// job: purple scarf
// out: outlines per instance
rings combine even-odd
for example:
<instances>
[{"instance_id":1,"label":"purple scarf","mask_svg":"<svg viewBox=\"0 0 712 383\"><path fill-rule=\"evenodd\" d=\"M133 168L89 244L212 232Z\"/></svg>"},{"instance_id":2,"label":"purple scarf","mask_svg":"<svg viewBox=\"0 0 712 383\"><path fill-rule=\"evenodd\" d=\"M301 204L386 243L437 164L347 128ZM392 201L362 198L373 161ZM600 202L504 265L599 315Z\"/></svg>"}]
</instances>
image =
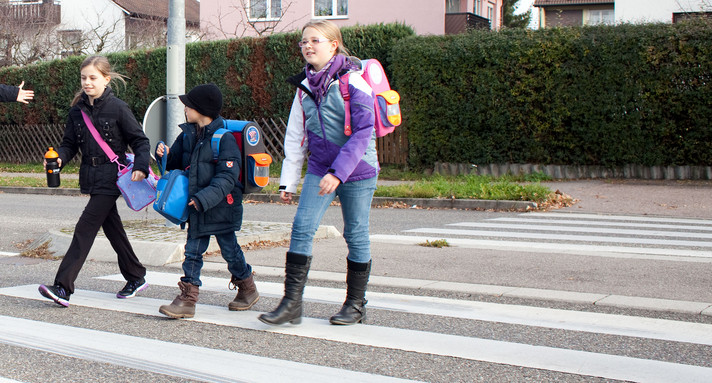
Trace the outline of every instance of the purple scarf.
<instances>
[{"instance_id":1,"label":"purple scarf","mask_svg":"<svg viewBox=\"0 0 712 383\"><path fill-rule=\"evenodd\" d=\"M310 64L307 64L305 70L309 85L314 97L316 103L318 106L327 90L328 86L332 79L336 77L336 74L340 72L344 69L352 69L353 65L343 54L336 54L320 71L315 72Z\"/></svg>"}]
</instances>

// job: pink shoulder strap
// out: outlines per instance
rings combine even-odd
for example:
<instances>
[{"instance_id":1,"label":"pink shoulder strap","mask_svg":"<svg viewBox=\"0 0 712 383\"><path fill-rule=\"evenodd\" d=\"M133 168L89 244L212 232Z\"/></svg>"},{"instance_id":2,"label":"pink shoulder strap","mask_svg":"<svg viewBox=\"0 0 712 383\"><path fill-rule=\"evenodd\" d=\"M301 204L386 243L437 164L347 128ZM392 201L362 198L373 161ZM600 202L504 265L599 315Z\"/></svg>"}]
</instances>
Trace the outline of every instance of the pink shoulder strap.
<instances>
[{"instance_id":1,"label":"pink shoulder strap","mask_svg":"<svg viewBox=\"0 0 712 383\"><path fill-rule=\"evenodd\" d=\"M82 110L80 110L85 123L94 138L99 145L105 153L109 158L111 162L114 162L121 167L121 165L118 161L118 157L109 146L103 139L94 126L92 122L86 113Z\"/></svg>"},{"instance_id":2,"label":"pink shoulder strap","mask_svg":"<svg viewBox=\"0 0 712 383\"><path fill-rule=\"evenodd\" d=\"M347 73L339 78L339 88L343 99L345 104L345 113L344 134L349 137L352 133L351 123L350 108L349 79L350 73Z\"/></svg>"}]
</instances>

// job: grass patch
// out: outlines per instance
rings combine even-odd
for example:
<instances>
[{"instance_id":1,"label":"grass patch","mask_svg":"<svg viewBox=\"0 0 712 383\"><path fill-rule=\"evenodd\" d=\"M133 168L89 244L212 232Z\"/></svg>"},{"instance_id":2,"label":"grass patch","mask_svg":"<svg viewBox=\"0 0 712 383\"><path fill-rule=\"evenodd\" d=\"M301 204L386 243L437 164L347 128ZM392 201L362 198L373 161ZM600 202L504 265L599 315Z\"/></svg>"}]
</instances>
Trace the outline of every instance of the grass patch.
<instances>
[{"instance_id":1,"label":"grass patch","mask_svg":"<svg viewBox=\"0 0 712 383\"><path fill-rule=\"evenodd\" d=\"M25 177L19 176L17 177L0 177L0 186L17 187L47 187L47 182L46 178L32 177ZM61 179L61 183L60 188L79 188L79 183L78 179L71 179L65 178Z\"/></svg>"},{"instance_id":2,"label":"grass patch","mask_svg":"<svg viewBox=\"0 0 712 383\"><path fill-rule=\"evenodd\" d=\"M433 247L437 248L450 247L449 243L444 239L440 239L436 240L431 241L427 240L426 241L426 242L417 244L420 246L427 247Z\"/></svg>"},{"instance_id":3,"label":"grass patch","mask_svg":"<svg viewBox=\"0 0 712 383\"><path fill-rule=\"evenodd\" d=\"M44 168L42 162L36 163L20 164L10 163L6 163L0 162L0 172L23 173L44 173ZM79 163L71 162L62 169L62 173L78 174L79 170Z\"/></svg>"},{"instance_id":4,"label":"grass patch","mask_svg":"<svg viewBox=\"0 0 712 383\"><path fill-rule=\"evenodd\" d=\"M531 201L540 203L550 199L551 189L536 183L520 184L504 177L497 179L487 176L468 175L455 177L433 176L428 180L417 181L411 184L406 184L390 186L380 186L376 191L375 196L381 197L404 198L444 198L467 199L500 200L514 200Z\"/></svg>"},{"instance_id":5,"label":"grass patch","mask_svg":"<svg viewBox=\"0 0 712 383\"><path fill-rule=\"evenodd\" d=\"M401 185L385 186L379 186L374 195L378 197L405 198L433 198L499 200L531 201L540 204L550 203L556 199L561 200L563 196L557 196L548 188L538 183L551 178L542 173L538 173L523 175L513 175L509 174L496 178L489 176L468 175L456 176L426 175L405 170L401 166L383 166L379 179L409 181ZM9 176L0 178L0 186L25 187L46 187L46 181L44 177ZM44 173L42 163L28 164L22 164L0 163L0 171L16 173ZM79 188L77 179L62 178L61 188ZM281 171L281 162L270 165L270 177L279 178ZM278 182L268 184L261 193L274 194L279 194ZM61 171L65 173L78 173L79 165L72 162ZM298 195L301 190L301 186L297 190ZM559 205L563 201L556 201Z\"/></svg>"}]
</instances>

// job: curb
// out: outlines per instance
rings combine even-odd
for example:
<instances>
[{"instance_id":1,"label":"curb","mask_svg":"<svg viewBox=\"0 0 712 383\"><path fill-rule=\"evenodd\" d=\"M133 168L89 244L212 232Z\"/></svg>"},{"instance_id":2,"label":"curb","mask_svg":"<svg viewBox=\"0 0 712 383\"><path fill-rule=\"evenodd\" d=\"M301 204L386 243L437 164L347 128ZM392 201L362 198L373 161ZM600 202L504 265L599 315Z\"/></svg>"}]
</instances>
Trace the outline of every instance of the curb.
<instances>
[{"instance_id":1,"label":"curb","mask_svg":"<svg viewBox=\"0 0 712 383\"><path fill-rule=\"evenodd\" d=\"M502 211L527 211L537 208L537 203L529 201L491 200L463 199L445 199L411 198L373 197L372 207L388 207L394 205L404 205L409 207L447 209L493 210ZM78 189L74 188L23 187L9 187L5 186L0 188L0 192L19 194L67 195L75 196L83 194ZM261 194L246 194L243 198L244 202L254 201L259 202L282 203L278 194ZM293 201L298 202L299 196L295 196Z\"/></svg>"},{"instance_id":2,"label":"curb","mask_svg":"<svg viewBox=\"0 0 712 383\"><path fill-rule=\"evenodd\" d=\"M151 266L163 266L173 263L177 263L183 261L186 231L163 220L138 220L134 221L123 221L126 233L136 254L144 265ZM291 224L276 222L266 222L244 221L241 230L236 233L238 241L242 246L254 242L269 241L277 242L289 239L291 235ZM73 236L73 229L60 229L46 232L28 246L28 250L35 249L47 243L47 250L59 256L63 256L71 244ZM101 230L97 236L87 258L91 260L105 262L116 262L116 253ZM316 232L314 238L331 238L340 237L341 233L333 226L321 225ZM207 252L218 251L219 247L215 238L211 236Z\"/></svg>"},{"instance_id":3,"label":"curb","mask_svg":"<svg viewBox=\"0 0 712 383\"><path fill-rule=\"evenodd\" d=\"M526 211L537 208L536 202L526 201L492 200L460 199L444 199L410 198L373 197L372 204L373 207L388 207L394 205L404 205L408 207L451 209L494 210L505 211ZM278 194L249 194L244 197L244 201L251 201L275 203L282 203ZM294 196L294 201L298 202L300 196Z\"/></svg>"}]
</instances>

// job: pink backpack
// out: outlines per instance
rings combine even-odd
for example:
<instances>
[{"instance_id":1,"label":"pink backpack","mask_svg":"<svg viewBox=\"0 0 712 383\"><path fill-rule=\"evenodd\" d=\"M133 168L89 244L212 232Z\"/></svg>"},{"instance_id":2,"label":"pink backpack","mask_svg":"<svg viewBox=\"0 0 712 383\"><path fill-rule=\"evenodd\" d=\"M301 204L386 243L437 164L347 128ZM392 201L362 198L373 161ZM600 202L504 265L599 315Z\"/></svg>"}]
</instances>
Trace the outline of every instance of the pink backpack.
<instances>
[{"instance_id":1,"label":"pink backpack","mask_svg":"<svg viewBox=\"0 0 712 383\"><path fill-rule=\"evenodd\" d=\"M400 126L402 118L399 105L400 97L398 93L391 89L387 78L380 62L375 59L361 60L363 72L361 75L373 90L374 96L375 125L376 137L381 137L393 132L396 126ZM345 122L344 133L348 136L352 134L350 112L350 98L348 84L350 73L341 77L339 83L340 91L345 102Z\"/></svg>"}]
</instances>

